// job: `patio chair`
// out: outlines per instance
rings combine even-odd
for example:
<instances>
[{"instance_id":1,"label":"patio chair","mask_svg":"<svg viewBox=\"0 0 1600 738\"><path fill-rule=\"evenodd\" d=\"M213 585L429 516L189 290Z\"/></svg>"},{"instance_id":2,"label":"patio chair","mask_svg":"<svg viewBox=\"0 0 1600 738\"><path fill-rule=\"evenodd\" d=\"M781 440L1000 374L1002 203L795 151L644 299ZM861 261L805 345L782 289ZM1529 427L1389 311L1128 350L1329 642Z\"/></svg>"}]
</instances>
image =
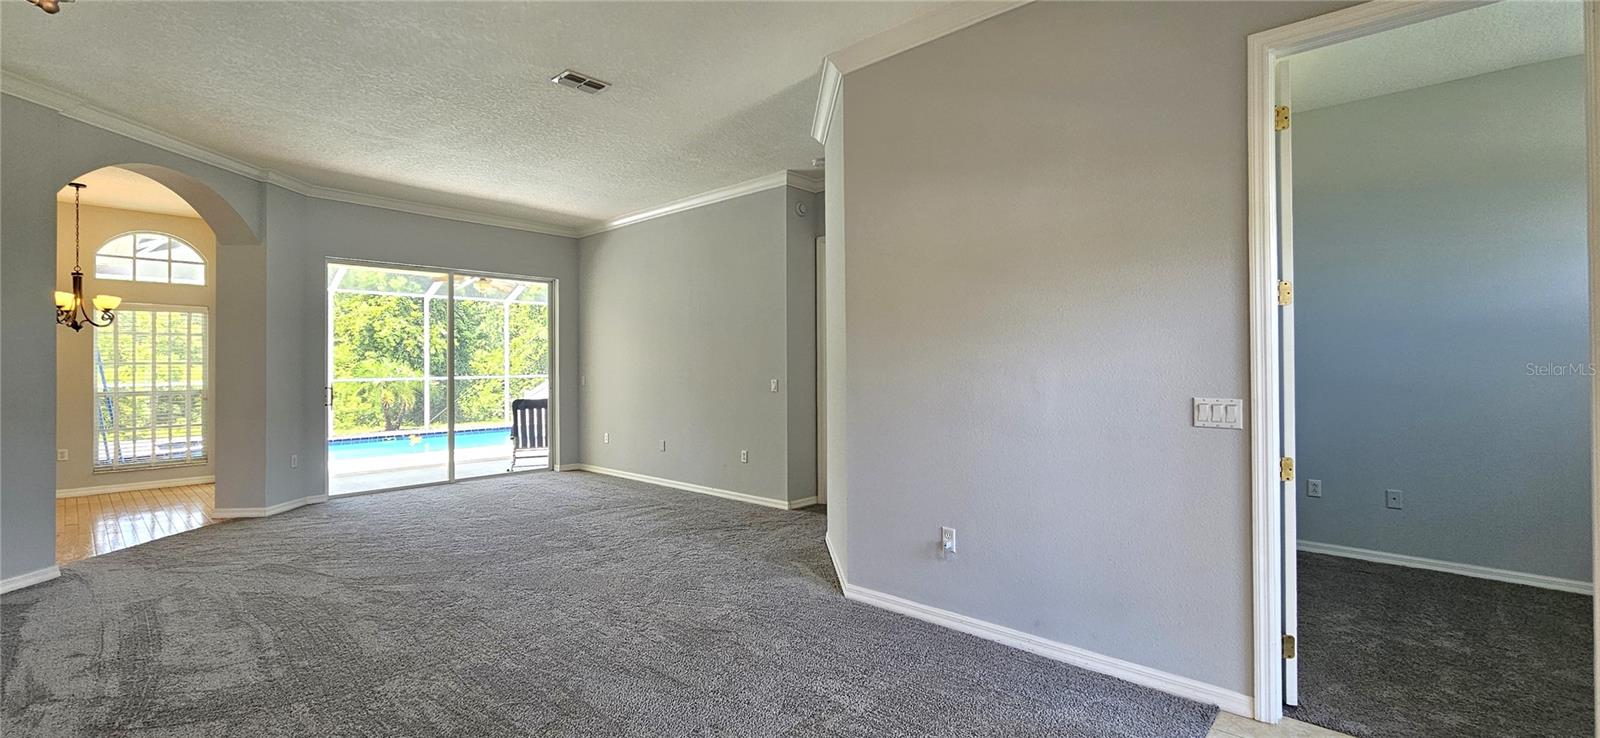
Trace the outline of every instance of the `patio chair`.
<instances>
[{"instance_id":1,"label":"patio chair","mask_svg":"<svg viewBox=\"0 0 1600 738\"><path fill-rule=\"evenodd\" d=\"M512 404L512 427L510 433L513 444L511 464L507 471L516 471L519 460L532 462L536 457L549 457L547 429L548 398L514 400Z\"/></svg>"}]
</instances>

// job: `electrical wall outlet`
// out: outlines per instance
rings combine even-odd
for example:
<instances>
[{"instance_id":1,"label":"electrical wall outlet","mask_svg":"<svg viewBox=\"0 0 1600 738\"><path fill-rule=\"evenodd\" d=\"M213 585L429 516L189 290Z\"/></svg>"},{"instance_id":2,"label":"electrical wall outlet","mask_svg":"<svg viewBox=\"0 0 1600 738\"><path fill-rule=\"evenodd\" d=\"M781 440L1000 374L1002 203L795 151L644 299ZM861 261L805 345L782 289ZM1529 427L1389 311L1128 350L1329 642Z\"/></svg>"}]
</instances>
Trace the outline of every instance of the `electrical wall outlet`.
<instances>
[{"instance_id":1,"label":"electrical wall outlet","mask_svg":"<svg viewBox=\"0 0 1600 738\"><path fill-rule=\"evenodd\" d=\"M775 393L779 391L779 379L770 379L770 392Z\"/></svg>"},{"instance_id":2,"label":"electrical wall outlet","mask_svg":"<svg viewBox=\"0 0 1600 738\"><path fill-rule=\"evenodd\" d=\"M604 445L605 444L609 444L609 432L605 432L602 435Z\"/></svg>"},{"instance_id":3,"label":"electrical wall outlet","mask_svg":"<svg viewBox=\"0 0 1600 738\"><path fill-rule=\"evenodd\" d=\"M1322 481L1315 479L1311 479L1307 481L1307 496L1319 498L1323 496Z\"/></svg>"},{"instance_id":4,"label":"electrical wall outlet","mask_svg":"<svg viewBox=\"0 0 1600 738\"><path fill-rule=\"evenodd\" d=\"M290 454L290 464L291 468L299 468L300 463L298 454Z\"/></svg>"},{"instance_id":5,"label":"electrical wall outlet","mask_svg":"<svg viewBox=\"0 0 1600 738\"><path fill-rule=\"evenodd\" d=\"M941 527L941 549L944 556L947 559L955 558L957 554L957 549L956 530L952 527Z\"/></svg>"},{"instance_id":6,"label":"electrical wall outlet","mask_svg":"<svg viewBox=\"0 0 1600 738\"><path fill-rule=\"evenodd\" d=\"M68 449L58 449L56 455L57 461L69 461L69 454Z\"/></svg>"},{"instance_id":7,"label":"electrical wall outlet","mask_svg":"<svg viewBox=\"0 0 1600 738\"><path fill-rule=\"evenodd\" d=\"M740 459L741 463L749 463L749 454L748 450L740 450Z\"/></svg>"},{"instance_id":8,"label":"electrical wall outlet","mask_svg":"<svg viewBox=\"0 0 1600 738\"><path fill-rule=\"evenodd\" d=\"M664 453L667 449L667 444L666 440L659 440L659 450Z\"/></svg>"},{"instance_id":9,"label":"electrical wall outlet","mask_svg":"<svg viewBox=\"0 0 1600 738\"><path fill-rule=\"evenodd\" d=\"M1389 509L1403 509L1403 491L1395 489L1388 489L1386 492L1386 507Z\"/></svg>"}]
</instances>

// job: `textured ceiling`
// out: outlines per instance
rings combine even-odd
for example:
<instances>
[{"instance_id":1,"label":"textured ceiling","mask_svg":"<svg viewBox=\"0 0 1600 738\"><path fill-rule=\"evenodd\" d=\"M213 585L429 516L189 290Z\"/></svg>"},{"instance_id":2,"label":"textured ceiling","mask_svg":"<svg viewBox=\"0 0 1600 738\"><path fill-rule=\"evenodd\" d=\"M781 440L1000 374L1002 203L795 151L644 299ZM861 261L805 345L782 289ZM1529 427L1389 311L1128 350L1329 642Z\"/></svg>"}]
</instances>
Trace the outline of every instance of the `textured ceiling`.
<instances>
[{"instance_id":1,"label":"textured ceiling","mask_svg":"<svg viewBox=\"0 0 1600 738\"><path fill-rule=\"evenodd\" d=\"M1284 63L1290 77L1293 106L1303 111L1379 96L1583 53L1582 3L1578 0L1508 0L1289 57Z\"/></svg>"},{"instance_id":2,"label":"textured ceiling","mask_svg":"<svg viewBox=\"0 0 1600 738\"><path fill-rule=\"evenodd\" d=\"M200 217L190 204L176 193L152 179L138 173L117 167L105 167L78 177L73 181L87 185L81 192L82 204L196 218ZM73 188L66 186L57 193L58 202L73 202Z\"/></svg>"},{"instance_id":3,"label":"textured ceiling","mask_svg":"<svg viewBox=\"0 0 1600 738\"><path fill-rule=\"evenodd\" d=\"M788 168L804 168L823 151L808 135L822 56L939 6L943 3L839 3L223 2L75 2L51 17L24 2L0 2L0 69L189 142L313 184L577 228ZM569 66L615 85L599 95L584 94L547 81Z\"/></svg>"}]
</instances>

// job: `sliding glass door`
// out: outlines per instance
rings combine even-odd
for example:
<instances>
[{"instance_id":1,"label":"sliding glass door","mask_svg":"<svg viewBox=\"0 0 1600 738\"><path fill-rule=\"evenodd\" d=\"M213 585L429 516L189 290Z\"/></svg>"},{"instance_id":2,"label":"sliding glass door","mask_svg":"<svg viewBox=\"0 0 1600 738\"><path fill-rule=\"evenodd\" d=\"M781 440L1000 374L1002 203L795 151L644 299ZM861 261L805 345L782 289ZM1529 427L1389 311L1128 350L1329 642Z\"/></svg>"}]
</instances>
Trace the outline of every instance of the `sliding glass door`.
<instances>
[{"instance_id":1,"label":"sliding glass door","mask_svg":"<svg viewBox=\"0 0 1600 738\"><path fill-rule=\"evenodd\" d=\"M328 468L331 495L437 483L501 473L549 468L551 283L543 280L365 264L328 264Z\"/></svg>"},{"instance_id":2,"label":"sliding glass door","mask_svg":"<svg viewBox=\"0 0 1600 738\"><path fill-rule=\"evenodd\" d=\"M518 410L524 422L546 423L549 396L549 294L548 283L477 275L457 274L454 285L455 458L456 479L507 472L514 464L517 470L549 468L549 444L538 444L538 433L525 433L520 449L516 435Z\"/></svg>"}]
</instances>

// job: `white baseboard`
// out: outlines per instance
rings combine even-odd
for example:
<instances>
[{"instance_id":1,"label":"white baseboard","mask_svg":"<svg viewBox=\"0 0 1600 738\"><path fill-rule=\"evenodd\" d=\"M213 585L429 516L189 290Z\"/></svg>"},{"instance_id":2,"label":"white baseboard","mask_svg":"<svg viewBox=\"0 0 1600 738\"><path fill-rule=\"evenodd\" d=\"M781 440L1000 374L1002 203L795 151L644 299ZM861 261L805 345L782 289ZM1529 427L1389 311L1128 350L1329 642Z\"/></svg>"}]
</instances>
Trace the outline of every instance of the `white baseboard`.
<instances>
[{"instance_id":1,"label":"white baseboard","mask_svg":"<svg viewBox=\"0 0 1600 738\"><path fill-rule=\"evenodd\" d=\"M583 471L584 464L559 464L554 466L555 471Z\"/></svg>"},{"instance_id":2,"label":"white baseboard","mask_svg":"<svg viewBox=\"0 0 1600 738\"><path fill-rule=\"evenodd\" d=\"M1250 696L1188 678L1168 673L973 618L884 593L846 583L843 591L847 598L1009 646L1146 687L1200 702L1219 706L1222 710L1245 717L1253 717L1253 700Z\"/></svg>"},{"instance_id":3,"label":"white baseboard","mask_svg":"<svg viewBox=\"0 0 1600 738\"><path fill-rule=\"evenodd\" d=\"M699 493L773 508L790 510L815 504L815 497L792 501L778 500L745 493L700 485L587 464L573 464L560 467L560 471L584 471L647 483L670 488Z\"/></svg>"},{"instance_id":4,"label":"white baseboard","mask_svg":"<svg viewBox=\"0 0 1600 738\"><path fill-rule=\"evenodd\" d=\"M217 508L212 512L212 517L219 518L255 518L271 516L310 504L322 503L328 501L328 496L324 494L309 496L292 500L268 507L256 508Z\"/></svg>"},{"instance_id":5,"label":"white baseboard","mask_svg":"<svg viewBox=\"0 0 1600 738\"><path fill-rule=\"evenodd\" d=\"M1305 540L1298 540L1297 545L1299 551L1330 555L1367 561L1429 570L1580 594L1594 595L1593 583L1580 581L1405 555Z\"/></svg>"},{"instance_id":6,"label":"white baseboard","mask_svg":"<svg viewBox=\"0 0 1600 738\"><path fill-rule=\"evenodd\" d=\"M5 593L54 579L60 576L59 566L53 565L42 569L0 580L0 593Z\"/></svg>"},{"instance_id":7,"label":"white baseboard","mask_svg":"<svg viewBox=\"0 0 1600 738\"><path fill-rule=\"evenodd\" d=\"M811 497L803 498L796 500L792 500L788 502L788 509L797 509L816 505L818 502L816 495Z\"/></svg>"},{"instance_id":8,"label":"white baseboard","mask_svg":"<svg viewBox=\"0 0 1600 738\"><path fill-rule=\"evenodd\" d=\"M56 498L66 498L170 487L214 483L215 477L204 476L100 485L76 488L60 489L56 491Z\"/></svg>"}]
</instances>

